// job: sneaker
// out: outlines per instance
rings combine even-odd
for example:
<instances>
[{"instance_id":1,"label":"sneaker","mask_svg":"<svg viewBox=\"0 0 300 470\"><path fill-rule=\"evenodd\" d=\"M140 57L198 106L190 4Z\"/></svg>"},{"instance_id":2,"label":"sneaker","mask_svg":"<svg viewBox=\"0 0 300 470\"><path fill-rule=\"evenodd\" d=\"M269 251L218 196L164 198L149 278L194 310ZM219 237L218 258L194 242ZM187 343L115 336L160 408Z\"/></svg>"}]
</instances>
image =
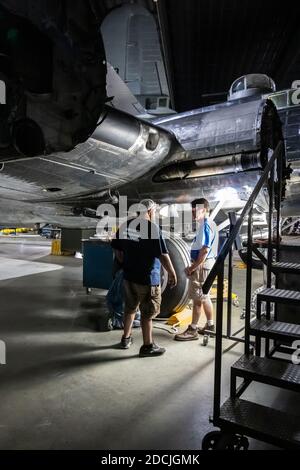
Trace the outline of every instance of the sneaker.
<instances>
[{"instance_id":1,"label":"sneaker","mask_svg":"<svg viewBox=\"0 0 300 470\"><path fill-rule=\"evenodd\" d=\"M166 349L157 345L154 343L153 343L149 345L145 345L141 346L139 354L140 357L147 357L158 356L164 354L166 351Z\"/></svg>"},{"instance_id":2,"label":"sneaker","mask_svg":"<svg viewBox=\"0 0 300 470\"><path fill-rule=\"evenodd\" d=\"M174 339L178 341L185 341L198 340L199 338L198 329L196 328L195 330L190 324L188 327L183 333L175 335Z\"/></svg>"},{"instance_id":3,"label":"sneaker","mask_svg":"<svg viewBox=\"0 0 300 470\"><path fill-rule=\"evenodd\" d=\"M214 334L215 330L215 325L210 325L209 327L208 323L206 323L203 328L198 328L198 333L201 335L208 334L208 332L213 332ZM213 336L215 335L211 335L209 336Z\"/></svg>"},{"instance_id":4,"label":"sneaker","mask_svg":"<svg viewBox=\"0 0 300 470\"><path fill-rule=\"evenodd\" d=\"M133 342L133 338L131 336L127 338L126 338L123 336L122 335L120 346L121 349L129 349L129 348Z\"/></svg>"}]
</instances>

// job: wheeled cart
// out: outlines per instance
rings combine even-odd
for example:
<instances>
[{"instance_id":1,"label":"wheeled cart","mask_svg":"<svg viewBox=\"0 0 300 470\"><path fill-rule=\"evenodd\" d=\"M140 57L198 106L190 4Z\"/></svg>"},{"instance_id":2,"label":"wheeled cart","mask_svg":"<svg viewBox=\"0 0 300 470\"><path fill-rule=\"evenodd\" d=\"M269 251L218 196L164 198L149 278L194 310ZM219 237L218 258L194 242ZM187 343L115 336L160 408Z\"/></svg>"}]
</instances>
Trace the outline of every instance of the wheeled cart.
<instances>
[{"instance_id":1,"label":"wheeled cart","mask_svg":"<svg viewBox=\"0 0 300 470\"><path fill-rule=\"evenodd\" d=\"M111 247L110 242L98 239L88 239L82 241L83 267L83 285L86 289L88 294L92 288L109 289L110 286L113 280L113 251Z\"/></svg>"}]
</instances>

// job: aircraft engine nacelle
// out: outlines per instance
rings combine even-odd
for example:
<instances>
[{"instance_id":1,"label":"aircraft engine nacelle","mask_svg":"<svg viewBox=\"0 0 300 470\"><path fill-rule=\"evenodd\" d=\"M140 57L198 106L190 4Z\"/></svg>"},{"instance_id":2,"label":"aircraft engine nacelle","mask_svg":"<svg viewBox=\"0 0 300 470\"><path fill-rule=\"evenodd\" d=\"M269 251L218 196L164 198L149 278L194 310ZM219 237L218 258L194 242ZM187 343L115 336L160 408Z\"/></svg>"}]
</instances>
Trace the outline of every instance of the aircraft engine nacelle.
<instances>
[{"instance_id":1,"label":"aircraft engine nacelle","mask_svg":"<svg viewBox=\"0 0 300 470\"><path fill-rule=\"evenodd\" d=\"M28 157L73 149L75 145L86 140L95 129L106 98L106 69L105 54L99 29L99 25L89 3L78 0L67 0L63 2L56 0L49 1L45 0L21 2L17 0L0 0L0 161L5 161L19 157Z\"/></svg>"}]
</instances>

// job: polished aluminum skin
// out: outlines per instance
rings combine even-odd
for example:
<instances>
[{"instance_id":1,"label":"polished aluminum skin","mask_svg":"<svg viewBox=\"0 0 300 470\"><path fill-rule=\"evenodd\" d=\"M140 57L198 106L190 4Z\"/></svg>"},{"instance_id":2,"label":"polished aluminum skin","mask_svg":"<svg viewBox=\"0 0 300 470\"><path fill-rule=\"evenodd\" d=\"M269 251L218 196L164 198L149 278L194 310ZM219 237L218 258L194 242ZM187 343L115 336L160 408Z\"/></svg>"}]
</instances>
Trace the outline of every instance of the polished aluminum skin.
<instances>
[{"instance_id":1,"label":"polished aluminum skin","mask_svg":"<svg viewBox=\"0 0 300 470\"><path fill-rule=\"evenodd\" d=\"M228 107L222 105L209 112L195 112L176 116L176 126L169 130L162 128L162 123L150 123L116 110L105 108L102 121L91 138L68 153L59 153L48 156L23 159L5 163L0 172L0 194L2 201L1 219L3 224L13 224L12 210L24 218L24 223L43 221L69 226L77 223L84 226L90 224L92 220L77 216L87 209L94 208L103 201L108 200L112 190L117 190L119 194L128 196L129 200L133 202L145 196L150 196L162 203L182 203L191 201L195 197L205 196L212 201L219 199L218 191L222 188L236 191L236 200L247 200L259 177L261 169L266 161L268 149L277 143L278 135L278 118L274 105L264 100L258 100L254 102L235 105ZM198 172L189 178L180 177L165 181L157 182L157 175L163 171L168 171L176 165L179 169L188 163L194 165ZM265 206L265 197L263 193L259 204L263 210ZM196 140L198 133L202 136L202 140ZM180 130L178 138L174 134L176 130ZM19 201L23 202L21 212L19 208ZM75 213L78 221L71 220ZM120 139L119 132L127 136ZM244 156L244 168L240 155ZM15 207L7 212L7 206ZM184 149L182 145L188 146L191 150ZM24 208L28 202L28 211ZM235 115L234 110L242 115ZM185 132L185 124L189 132ZM188 135L192 139L188 143ZM214 165L217 158L218 165Z\"/></svg>"}]
</instances>

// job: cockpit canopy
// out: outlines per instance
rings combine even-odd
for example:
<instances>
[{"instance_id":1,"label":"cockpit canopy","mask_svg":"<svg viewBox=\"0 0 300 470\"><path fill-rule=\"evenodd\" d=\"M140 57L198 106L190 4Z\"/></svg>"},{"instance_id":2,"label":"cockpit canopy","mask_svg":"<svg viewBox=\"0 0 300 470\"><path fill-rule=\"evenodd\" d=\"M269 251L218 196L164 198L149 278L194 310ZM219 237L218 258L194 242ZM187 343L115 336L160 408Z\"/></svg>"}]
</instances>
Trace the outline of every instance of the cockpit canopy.
<instances>
[{"instance_id":1,"label":"cockpit canopy","mask_svg":"<svg viewBox=\"0 0 300 470\"><path fill-rule=\"evenodd\" d=\"M247 98L254 95L261 95L267 93L271 93L276 91L276 87L275 83L271 78L264 74L247 74L235 80L232 84L229 91L228 96L228 101L240 99Z\"/></svg>"}]
</instances>

